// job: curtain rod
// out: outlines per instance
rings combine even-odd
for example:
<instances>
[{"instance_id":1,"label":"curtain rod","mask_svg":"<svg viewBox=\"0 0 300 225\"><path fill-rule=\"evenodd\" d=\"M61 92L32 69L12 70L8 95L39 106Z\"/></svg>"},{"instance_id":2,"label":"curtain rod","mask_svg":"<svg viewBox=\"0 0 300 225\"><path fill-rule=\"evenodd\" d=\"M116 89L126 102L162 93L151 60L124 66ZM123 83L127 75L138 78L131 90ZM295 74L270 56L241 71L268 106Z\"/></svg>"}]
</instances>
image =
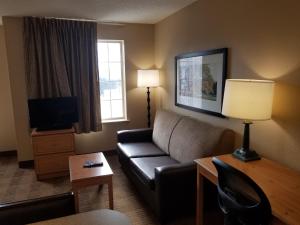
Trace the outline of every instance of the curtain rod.
<instances>
[{"instance_id":1,"label":"curtain rod","mask_svg":"<svg viewBox=\"0 0 300 225\"><path fill-rule=\"evenodd\" d=\"M34 17L40 18L53 19L68 20L82 21L93 22L98 22L94 19L90 19L80 18L69 18L59 17L43 16L31 16Z\"/></svg>"},{"instance_id":2,"label":"curtain rod","mask_svg":"<svg viewBox=\"0 0 300 225\"><path fill-rule=\"evenodd\" d=\"M115 22L105 21L101 22L94 19L77 18L71 18L55 17L45 17L43 18L50 19L55 19L68 20L81 21L92 22L96 22L98 24L106 25L119 26L123 26L124 24L125 23Z\"/></svg>"},{"instance_id":3,"label":"curtain rod","mask_svg":"<svg viewBox=\"0 0 300 225\"><path fill-rule=\"evenodd\" d=\"M55 17L39 16L29 16L32 17L37 17L49 19L55 19L68 20L83 21L92 22L96 22L98 24L104 25L119 26L123 26L127 24L125 23L120 22L106 21L102 21L104 22L98 21L94 19L72 18ZM0 16L0 25L4 24L2 22L2 16ZM14 16L17 17L28 17L26 16Z\"/></svg>"}]
</instances>

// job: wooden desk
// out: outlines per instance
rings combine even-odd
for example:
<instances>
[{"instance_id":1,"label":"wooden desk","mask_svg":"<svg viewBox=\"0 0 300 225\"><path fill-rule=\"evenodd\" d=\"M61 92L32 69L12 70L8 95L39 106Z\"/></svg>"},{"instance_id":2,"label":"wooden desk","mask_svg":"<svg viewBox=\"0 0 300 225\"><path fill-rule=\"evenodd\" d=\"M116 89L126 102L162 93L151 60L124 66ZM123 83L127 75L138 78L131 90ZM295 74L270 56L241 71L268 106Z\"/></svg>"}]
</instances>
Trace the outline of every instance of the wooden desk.
<instances>
[{"instance_id":1,"label":"wooden desk","mask_svg":"<svg viewBox=\"0 0 300 225\"><path fill-rule=\"evenodd\" d=\"M279 224L296 225L300 225L300 173L298 172L283 166L273 161L263 158L260 160L248 162L246 163L236 159L229 154L216 157L228 164L241 171L253 179L263 190L269 199L272 209L272 213L275 218L273 223ZM203 181L204 177L211 181L212 183L217 184L217 172L212 162L212 157L205 158L194 160L197 164L197 201L196 224L199 225L203 225Z\"/></svg>"},{"instance_id":2,"label":"wooden desk","mask_svg":"<svg viewBox=\"0 0 300 225\"><path fill-rule=\"evenodd\" d=\"M113 202L113 186L112 179L113 173L103 153L93 153L91 154L87 154L71 156L69 158L70 180L72 185L72 190L75 196L75 204L76 212L79 212L79 190L82 188L93 185L97 185L108 184L109 201L109 205L110 209L114 209ZM84 163L88 160L91 160L97 162L103 162L103 166L90 168L83 168Z\"/></svg>"}]
</instances>

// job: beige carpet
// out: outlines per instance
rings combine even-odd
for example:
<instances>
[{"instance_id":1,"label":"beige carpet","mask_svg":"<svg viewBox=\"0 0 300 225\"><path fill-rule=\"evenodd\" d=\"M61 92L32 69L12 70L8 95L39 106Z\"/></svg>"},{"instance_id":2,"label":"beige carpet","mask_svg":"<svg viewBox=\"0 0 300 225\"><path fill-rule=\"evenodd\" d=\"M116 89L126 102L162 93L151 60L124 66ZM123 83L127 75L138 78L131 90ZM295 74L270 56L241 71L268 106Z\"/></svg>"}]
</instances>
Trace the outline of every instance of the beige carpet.
<instances>
[{"instance_id":1,"label":"beige carpet","mask_svg":"<svg viewBox=\"0 0 300 225\"><path fill-rule=\"evenodd\" d=\"M68 177L57 178L45 181L37 181L35 174L33 169L20 169L18 166L16 156L0 156L0 203L17 201L62 193L70 191L71 187ZM116 155L111 155L106 157L113 170L114 174L113 180L114 196L114 201L115 209L126 214L130 219L133 225L150 225L159 224L153 213L138 195L133 187L121 169ZM102 189L99 190L97 186L84 189L80 192L80 212L83 212L95 209L104 208L108 208L108 200L107 187L105 184ZM188 218L172 223L178 225L194 225L195 223L193 218Z\"/></svg>"}]
</instances>

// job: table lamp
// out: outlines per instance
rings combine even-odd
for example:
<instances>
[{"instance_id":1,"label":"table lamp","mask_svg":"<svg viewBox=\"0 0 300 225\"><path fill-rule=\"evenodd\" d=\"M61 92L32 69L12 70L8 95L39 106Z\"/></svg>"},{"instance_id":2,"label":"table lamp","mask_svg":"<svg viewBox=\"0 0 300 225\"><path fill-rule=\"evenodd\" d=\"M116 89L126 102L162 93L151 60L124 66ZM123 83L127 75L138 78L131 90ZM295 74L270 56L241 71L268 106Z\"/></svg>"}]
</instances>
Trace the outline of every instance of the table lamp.
<instances>
[{"instance_id":1,"label":"table lamp","mask_svg":"<svg viewBox=\"0 0 300 225\"><path fill-rule=\"evenodd\" d=\"M159 70L138 70L137 75L138 75L137 80L137 86L140 87L146 87L147 89L147 109L148 115L147 113L148 122L147 124L149 128L151 124L150 104L150 87L155 87L159 86Z\"/></svg>"},{"instance_id":2,"label":"table lamp","mask_svg":"<svg viewBox=\"0 0 300 225\"><path fill-rule=\"evenodd\" d=\"M274 82L267 80L260 80L238 79L227 79L226 81L225 88L222 111L223 115L230 117L244 120L244 130L243 143L242 147L234 151L233 156L243 161L250 161L260 159L259 155L253 150L249 149L250 124L252 124L252 121L261 120L266 120L271 119L273 98Z\"/></svg>"}]
</instances>

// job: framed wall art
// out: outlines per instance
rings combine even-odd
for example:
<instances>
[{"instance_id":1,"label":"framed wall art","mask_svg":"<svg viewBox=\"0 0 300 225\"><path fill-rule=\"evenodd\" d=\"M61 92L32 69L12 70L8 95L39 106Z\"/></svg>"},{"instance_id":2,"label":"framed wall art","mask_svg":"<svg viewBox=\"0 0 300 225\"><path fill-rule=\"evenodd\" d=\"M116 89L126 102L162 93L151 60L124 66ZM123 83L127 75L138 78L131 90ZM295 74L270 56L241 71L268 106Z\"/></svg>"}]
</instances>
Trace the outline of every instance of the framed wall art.
<instances>
[{"instance_id":1,"label":"framed wall art","mask_svg":"<svg viewBox=\"0 0 300 225\"><path fill-rule=\"evenodd\" d=\"M223 97L227 68L227 48L220 49L217 49L205 51L182 54L175 57L175 69L176 73L175 90L175 105L184 108L191 110L205 113L221 117L225 117L221 114Z\"/></svg>"}]
</instances>

